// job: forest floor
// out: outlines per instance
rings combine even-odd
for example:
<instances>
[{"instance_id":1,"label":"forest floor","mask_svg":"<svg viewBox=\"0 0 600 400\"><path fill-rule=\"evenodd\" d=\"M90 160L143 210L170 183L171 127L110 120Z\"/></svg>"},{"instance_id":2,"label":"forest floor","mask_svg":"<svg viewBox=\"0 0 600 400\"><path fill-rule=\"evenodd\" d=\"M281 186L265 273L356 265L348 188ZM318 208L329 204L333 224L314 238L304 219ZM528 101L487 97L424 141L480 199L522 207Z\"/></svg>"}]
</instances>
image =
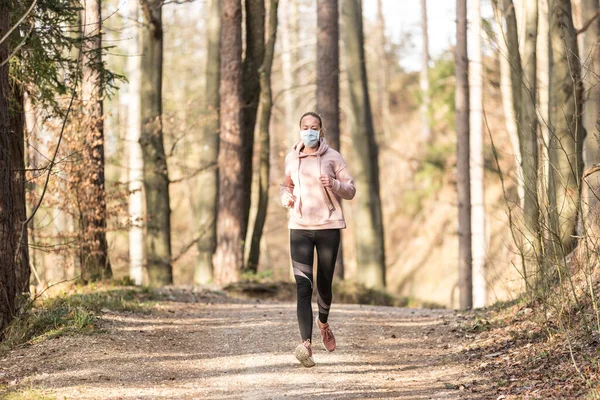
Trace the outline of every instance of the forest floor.
<instances>
[{"instance_id":1,"label":"forest floor","mask_svg":"<svg viewBox=\"0 0 600 400\"><path fill-rule=\"evenodd\" d=\"M343 304L333 304L330 322L336 336L338 348L330 354L316 344L314 350L315 368L303 368L292 355L299 336L294 302L232 298L219 291L195 291L175 289L156 300L140 301L141 307L130 310L100 309L94 318L92 334L62 334L34 340L0 353L0 398L17 399L277 399L287 398L308 399L320 398L335 399L368 398L392 399L498 399L497 387L473 365L465 362L468 344L473 337L460 328L468 317L454 311ZM315 327L312 340L318 345L319 333Z\"/></svg>"}]
</instances>

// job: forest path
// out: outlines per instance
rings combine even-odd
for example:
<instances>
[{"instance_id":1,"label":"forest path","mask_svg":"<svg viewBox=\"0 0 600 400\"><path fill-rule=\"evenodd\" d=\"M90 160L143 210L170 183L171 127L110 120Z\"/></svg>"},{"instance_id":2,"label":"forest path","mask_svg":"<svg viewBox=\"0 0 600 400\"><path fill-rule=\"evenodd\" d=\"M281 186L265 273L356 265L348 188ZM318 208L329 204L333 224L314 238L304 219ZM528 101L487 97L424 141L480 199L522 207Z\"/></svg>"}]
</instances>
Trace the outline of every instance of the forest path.
<instances>
[{"instance_id":1,"label":"forest path","mask_svg":"<svg viewBox=\"0 0 600 400\"><path fill-rule=\"evenodd\" d=\"M190 303L169 301L157 303L150 313L113 312L107 309L101 316L100 326L105 332L92 335L65 336L11 351L0 362L17 381L18 390L30 388L58 399L332 399L370 398L391 399L483 399L484 380L460 361L461 335L456 334L453 311L333 304L330 322L339 345L336 351L328 353L319 345L314 346L315 368L303 368L292 353L299 337L294 303L244 301L213 303ZM314 344L320 344L316 327L313 332Z\"/></svg>"}]
</instances>

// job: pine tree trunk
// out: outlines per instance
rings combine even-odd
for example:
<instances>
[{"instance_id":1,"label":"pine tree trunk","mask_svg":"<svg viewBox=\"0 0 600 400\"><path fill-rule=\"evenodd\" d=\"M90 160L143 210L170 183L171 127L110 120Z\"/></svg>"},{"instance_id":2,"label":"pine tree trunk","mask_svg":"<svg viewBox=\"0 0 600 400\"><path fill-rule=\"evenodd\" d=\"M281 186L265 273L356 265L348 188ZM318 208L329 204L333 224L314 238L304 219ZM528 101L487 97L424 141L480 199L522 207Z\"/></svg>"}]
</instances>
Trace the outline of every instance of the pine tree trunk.
<instances>
[{"instance_id":1,"label":"pine tree trunk","mask_svg":"<svg viewBox=\"0 0 600 400\"><path fill-rule=\"evenodd\" d=\"M81 208L80 222L83 236L80 251L82 279L86 281L113 277L108 256L108 247L106 239L106 201L104 163L103 94L101 69L102 65L102 22L100 0L85 0L82 20L83 24L84 49L82 59L82 90L83 112L90 129L84 137L84 160L82 182L79 192Z\"/></svg>"},{"instance_id":2,"label":"pine tree trunk","mask_svg":"<svg viewBox=\"0 0 600 400\"><path fill-rule=\"evenodd\" d=\"M204 166L213 165L199 175L199 184L202 189L199 196L198 210L200 218L199 228L200 228L198 247L199 254L193 280L197 284L206 284L213 280L213 263L212 259L216 248L216 229L218 194L218 173L217 164L219 148L219 111L220 53L221 21L221 0L211 0L207 34L207 55L205 101L205 119L201 135L202 148L200 157Z\"/></svg>"},{"instance_id":3,"label":"pine tree trunk","mask_svg":"<svg viewBox=\"0 0 600 400\"><path fill-rule=\"evenodd\" d=\"M251 200L251 189L253 177L253 164L254 130L256 122L261 88L259 74L259 69L263 61L265 49L265 9L264 0L245 0L245 38L246 42L242 76L242 105L241 112L242 146L242 179L244 216L242 227L242 236L245 240L248 231Z\"/></svg>"},{"instance_id":4,"label":"pine tree trunk","mask_svg":"<svg viewBox=\"0 0 600 400\"><path fill-rule=\"evenodd\" d=\"M11 141L9 107L9 64L0 65L0 335L15 316L15 301L17 290L15 256L15 219L13 215L14 205L13 207L14 197L13 182L11 174ZM10 0L0 0L0 36L4 36L9 31L9 20ZM0 60L6 60L9 55L8 39L0 42Z\"/></svg>"},{"instance_id":5,"label":"pine tree trunk","mask_svg":"<svg viewBox=\"0 0 600 400\"><path fill-rule=\"evenodd\" d=\"M123 33L127 44L127 72L127 76L129 83L127 97L127 131L128 165L129 213L131 224L129 235L130 277L136 285L141 285L143 281L143 269L145 264L144 249L144 201L143 184L144 180L143 171L144 162L140 144L141 124L141 110L140 106L141 96L140 92L141 88L140 73L141 73L139 36L139 1L129 1L129 7L128 11L130 27Z\"/></svg>"},{"instance_id":6,"label":"pine tree trunk","mask_svg":"<svg viewBox=\"0 0 600 400\"><path fill-rule=\"evenodd\" d=\"M169 180L166 155L164 147L162 119L162 85L163 51L162 10L162 0L142 0L143 22L141 30L142 51L141 68L141 129L140 144L142 149L144 165L143 169L147 219L146 226L146 253L149 282L150 286L162 286L172 283L170 207L169 190Z\"/></svg>"},{"instance_id":7,"label":"pine tree trunk","mask_svg":"<svg viewBox=\"0 0 600 400\"><path fill-rule=\"evenodd\" d=\"M550 5L551 64L551 74L549 146L550 168L549 196L550 210L550 225L552 229L552 249L555 255L562 263L563 257L571 251L577 243L575 238L578 215L583 164L582 154L584 133L582 122L582 111L583 87L580 74L581 68L579 63L577 38L572 18L571 5L570 0L553 0Z\"/></svg>"},{"instance_id":8,"label":"pine tree trunk","mask_svg":"<svg viewBox=\"0 0 600 400\"><path fill-rule=\"evenodd\" d=\"M297 78L298 50L298 7L297 0L282 0L283 22L281 29L282 52L281 56L282 60L282 72L284 84L284 106L285 112L286 144L288 149L300 139L299 134L299 119L301 112L297 108L297 101L295 93L298 82Z\"/></svg>"},{"instance_id":9,"label":"pine tree trunk","mask_svg":"<svg viewBox=\"0 0 600 400\"><path fill-rule=\"evenodd\" d=\"M28 229L23 224L27 219L27 209L25 185L26 180L25 173L24 135L25 131L24 98L24 94L22 88L18 83L12 81L12 108L10 112L12 173L13 179L14 201L14 206L13 215L15 219L14 225L16 234L15 241L18 253L16 260L16 271L17 293L29 292L30 273L31 273L29 258Z\"/></svg>"},{"instance_id":10,"label":"pine tree trunk","mask_svg":"<svg viewBox=\"0 0 600 400\"><path fill-rule=\"evenodd\" d=\"M333 149L340 150L340 141L339 82L339 21L338 0L317 0L317 85L316 96L317 110L321 115L325 125L327 142ZM338 278L343 279L344 269L341 242L335 269L335 274Z\"/></svg>"},{"instance_id":11,"label":"pine tree trunk","mask_svg":"<svg viewBox=\"0 0 600 400\"><path fill-rule=\"evenodd\" d=\"M522 259L524 279L530 289L534 287L539 274L538 268L540 264L541 236L539 221L538 182L538 154L536 102L536 48L537 26L537 0L527 0L527 9L523 18L525 26L525 33L523 41L523 59L519 50L519 44L516 15L512 0L503 0L502 11L506 24L506 35L511 80L512 103L519 141L519 151L521 162L522 183L523 187L522 212L523 223L515 221L517 231L521 233L519 246Z\"/></svg>"},{"instance_id":12,"label":"pine tree trunk","mask_svg":"<svg viewBox=\"0 0 600 400\"><path fill-rule=\"evenodd\" d=\"M455 52L456 74L456 93L455 97L456 111L457 153L457 189L458 211L459 259L459 304L461 309L470 309L472 305L472 274L471 221L470 186L470 160L469 151L470 147L469 132L469 78L467 47L467 11L466 0L457 0L457 42Z\"/></svg>"},{"instance_id":13,"label":"pine tree trunk","mask_svg":"<svg viewBox=\"0 0 600 400\"><path fill-rule=\"evenodd\" d=\"M431 138L431 129L429 115L431 102L429 92L429 44L428 31L427 8L427 0L421 0L421 19L422 41L422 65L420 75L420 87L422 99L420 107L421 121L421 141L424 143L428 143Z\"/></svg>"},{"instance_id":14,"label":"pine tree trunk","mask_svg":"<svg viewBox=\"0 0 600 400\"><path fill-rule=\"evenodd\" d=\"M600 163L600 90L598 86L600 82L600 18L596 18L594 22L585 31L583 44L584 64L583 68L585 97L583 105L583 123L587 133L584 143L583 154L586 171L594 165ZM582 199L583 203L583 215L587 235L591 237L593 242L597 243L600 238L600 174L596 173L586 177L583 186L585 195ZM597 14L600 8L599 0L582 0L582 6L581 13L584 24L593 16Z\"/></svg>"},{"instance_id":15,"label":"pine tree trunk","mask_svg":"<svg viewBox=\"0 0 600 400\"><path fill-rule=\"evenodd\" d=\"M242 69L241 0L222 0L222 7L220 105L220 142L218 159L219 175L219 196L217 226L217 246L213 261L214 265L214 280L218 283L225 284L237 281L243 268L243 242L245 238L243 234L243 229L245 214L245 199L243 191L243 170L244 166L243 143L240 111L242 103L241 91Z\"/></svg>"},{"instance_id":16,"label":"pine tree trunk","mask_svg":"<svg viewBox=\"0 0 600 400\"><path fill-rule=\"evenodd\" d=\"M378 38L377 51L379 59L380 67L377 74L378 96L378 106L381 110L381 121L383 137L390 144L392 139L391 136L391 112L389 86L390 77L389 76L389 65L386 50L385 20L383 14L383 9L382 0L377 0L377 32Z\"/></svg>"},{"instance_id":17,"label":"pine tree trunk","mask_svg":"<svg viewBox=\"0 0 600 400\"><path fill-rule=\"evenodd\" d=\"M386 280L383 225L380 192L378 158L378 149L375 138L367 81L362 18L362 8L360 0L343 0L342 7L343 37L352 111L351 120L351 129L355 159L351 166L355 178L356 186L363 189L358 191L353 203L354 213L357 228L355 233L357 246L356 252L358 269L357 274L358 281L368 287L385 288Z\"/></svg>"},{"instance_id":18,"label":"pine tree trunk","mask_svg":"<svg viewBox=\"0 0 600 400\"><path fill-rule=\"evenodd\" d=\"M483 115L483 74L481 38L482 34L481 23L481 7L480 0L472 0L470 4L470 24L468 45L470 46L469 72L470 126L470 168L472 247L473 262L472 267L473 293L473 307L478 308L484 307L487 302L487 290L485 270L486 250L485 208L484 187Z\"/></svg>"},{"instance_id":19,"label":"pine tree trunk","mask_svg":"<svg viewBox=\"0 0 600 400\"><path fill-rule=\"evenodd\" d=\"M271 72L274 55L275 45L277 33L277 13L279 0L270 0L268 22L268 35L265 47L265 53L263 63L259 71L261 91L260 98L260 104L258 112L258 138L260 146L259 161L259 194L257 212L255 220L247 266L250 271L257 272L260 258L260 244L267 214L269 181L270 163L270 134L269 129L271 117L272 102L271 79Z\"/></svg>"}]
</instances>

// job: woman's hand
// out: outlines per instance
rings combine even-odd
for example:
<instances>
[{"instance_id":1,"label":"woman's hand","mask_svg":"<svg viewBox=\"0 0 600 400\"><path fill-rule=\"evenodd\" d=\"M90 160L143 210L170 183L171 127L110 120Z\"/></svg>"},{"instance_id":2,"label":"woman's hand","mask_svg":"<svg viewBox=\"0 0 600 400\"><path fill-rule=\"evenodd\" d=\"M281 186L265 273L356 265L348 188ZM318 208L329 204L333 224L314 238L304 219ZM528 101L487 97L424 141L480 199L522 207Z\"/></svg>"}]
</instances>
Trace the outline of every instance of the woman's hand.
<instances>
[{"instance_id":1,"label":"woman's hand","mask_svg":"<svg viewBox=\"0 0 600 400\"><path fill-rule=\"evenodd\" d=\"M327 175L321 175L320 178L319 178L323 186L327 188L332 189L333 186L334 178L331 177Z\"/></svg>"},{"instance_id":2,"label":"woman's hand","mask_svg":"<svg viewBox=\"0 0 600 400\"><path fill-rule=\"evenodd\" d=\"M296 200L296 197L291 194L292 193L287 192L283 194L282 201L283 205L288 208L293 208Z\"/></svg>"}]
</instances>

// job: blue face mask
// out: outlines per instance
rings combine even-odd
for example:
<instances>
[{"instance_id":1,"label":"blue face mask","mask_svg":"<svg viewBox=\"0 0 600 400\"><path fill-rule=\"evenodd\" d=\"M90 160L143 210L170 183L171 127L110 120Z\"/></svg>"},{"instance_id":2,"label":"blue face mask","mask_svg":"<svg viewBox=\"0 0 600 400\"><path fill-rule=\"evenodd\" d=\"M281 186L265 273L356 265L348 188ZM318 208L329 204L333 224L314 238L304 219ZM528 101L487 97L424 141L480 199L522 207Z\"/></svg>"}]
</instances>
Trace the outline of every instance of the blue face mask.
<instances>
[{"instance_id":1,"label":"blue face mask","mask_svg":"<svg viewBox=\"0 0 600 400\"><path fill-rule=\"evenodd\" d=\"M301 130L300 132L301 138L306 147L314 147L318 144L319 140L320 133L316 130L309 129L307 130Z\"/></svg>"}]
</instances>

